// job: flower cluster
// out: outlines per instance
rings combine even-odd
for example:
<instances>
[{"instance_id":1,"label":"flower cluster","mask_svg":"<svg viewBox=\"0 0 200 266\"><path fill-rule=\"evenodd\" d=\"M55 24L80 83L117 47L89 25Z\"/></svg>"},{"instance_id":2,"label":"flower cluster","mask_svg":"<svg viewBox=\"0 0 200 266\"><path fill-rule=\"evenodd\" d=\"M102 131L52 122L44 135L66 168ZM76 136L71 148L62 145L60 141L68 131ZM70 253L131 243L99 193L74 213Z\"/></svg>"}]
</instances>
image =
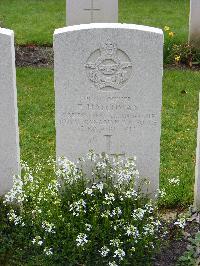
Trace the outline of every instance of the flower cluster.
<instances>
[{"instance_id":1,"label":"flower cluster","mask_svg":"<svg viewBox=\"0 0 200 266\"><path fill-rule=\"evenodd\" d=\"M87 235L83 233L81 233L77 236L76 240L78 248L80 245L82 247L83 246L88 242Z\"/></svg>"},{"instance_id":2,"label":"flower cluster","mask_svg":"<svg viewBox=\"0 0 200 266\"><path fill-rule=\"evenodd\" d=\"M82 264L95 265L94 259L101 265L125 265L129 263L137 265L137 253L146 258L148 253L149 259L158 246L164 228L158 216L156 202L140 193L141 187L137 188L139 173L136 167L136 158L122 160L118 157L110 157L105 154L97 154L90 152L86 157L80 158L76 165L65 158L59 158L57 163L53 160L48 161L47 170L43 168L41 163L32 171L25 163L21 177L15 177L13 189L5 197L5 204L18 203L18 212L11 208L7 218L16 226L20 226L24 236L34 252L45 258L49 264L61 262L71 265L75 262Z\"/></svg>"},{"instance_id":3,"label":"flower cluster","mask_svg":"<svg viewBox=\"0 0 200 266\"><path fill-rule=\"evenodd\" d=\"M166 31L167 33L170 38L174 37L175 33L172 31L171 31L169 26L165 26L164 29L165 33Z\"/></svg>"},{"instance_id":4,"label":"flower cluster","mask_svg":"<svg viewBox=\"0 0 200 266\"><path fill-rule=\"evenodd\" d=\"M81 212L87 213L86 212L86 202L82 199L78 200L80 201L74 202L71 204L70 203L69 210L70 211L73 213L73 216L79 216Z\"/></svg>"}]
</instances>

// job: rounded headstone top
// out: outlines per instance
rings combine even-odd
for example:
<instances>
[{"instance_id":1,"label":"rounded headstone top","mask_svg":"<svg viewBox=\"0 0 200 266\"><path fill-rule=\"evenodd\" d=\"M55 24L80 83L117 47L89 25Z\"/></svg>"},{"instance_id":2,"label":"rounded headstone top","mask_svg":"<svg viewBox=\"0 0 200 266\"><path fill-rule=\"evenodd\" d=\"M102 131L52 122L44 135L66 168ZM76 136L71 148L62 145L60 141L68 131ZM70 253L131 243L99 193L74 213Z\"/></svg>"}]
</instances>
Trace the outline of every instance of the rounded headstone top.
<instances>
[{"instance_id":1,"label":"rounded headstone top","mask_svg":"<svg viewBox=\"0 0 200 266\"><path fill-rule=\"evenodd\" d=\"M8 35L12 36L14 34L13 30L11 30L3 28L0 27L0 34Z\"/></svg>"},{"instance_id":2,"label":"rounded headstone top","mask_svg":"<svg viewBox=\"0 0 200 266\"><path fill-rule=\"evenodd\" d=\"M91 23L89 24L85 24L70 26L62 28L56 29L54 33L54 35L60 34L73 31L87 30L92 29L128 29L142 31L146 32L150 32L163 35L163 31L161 29L147 26L133 24L111 23Z\"/></svg>"}]
</instances>

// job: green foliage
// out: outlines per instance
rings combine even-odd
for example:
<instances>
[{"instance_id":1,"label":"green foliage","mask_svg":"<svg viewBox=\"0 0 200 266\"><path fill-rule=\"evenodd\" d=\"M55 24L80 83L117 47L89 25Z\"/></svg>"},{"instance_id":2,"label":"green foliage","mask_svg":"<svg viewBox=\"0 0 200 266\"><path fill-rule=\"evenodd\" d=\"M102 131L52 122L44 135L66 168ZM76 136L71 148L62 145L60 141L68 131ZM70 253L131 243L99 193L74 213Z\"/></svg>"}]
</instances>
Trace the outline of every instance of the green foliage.
<instances>
[{"instance_id":1,"label":"green foliage","mask_svg":"<svg viewBox=\"0 0 200 266\"><path fill-rule=\"evenodd\" d=\"M164 224L160 221L157 210L156 203L145 196L140 189L134 190L135 183L139 176L135 165L135 161L130 159L121 161L116 158L109 158L106 154L96 155L91 152L86 157L79 160L76 165L65 158L60 159L57 166L54 160L49 160L44 168L41 162L32 170L24 163L22 167L22 176L14 177L14 185L12 189L5 197L5 204L10 207L6 218L11 231L8 235L14 237L14 243L9 243L0 254L4 258L6 253L12 251L10 259L18 258L19 264L36 265L37 260L42 265L114 265L148 265L161 243L166 230ZM17 204L18 208L12 208L12 204ZM2 245L6 242L4 237Z\"/></svg>"},{"instance_id":2,"label":"green foliage","mask_svg":"<svg viewBox=\"0 0 200 266\"><path fill-rule=\"evenodd\" d=\"M164 62L169 64L173 64L174 63L175 65L184 64L184 65L192 67L194 65L199 65L200 63L200 50L197 49L187 43L176 44L175 39L176 33L172 31L171 31L170 27L166 26L164 28Z\"/></svg>"},{"instance_id":3,"label":"green foliage","mask_svg":"<svg viewBox=\"0 0 200 266\"><path fill-rule=\"evenodd\" d=\"M187 247L187 251L185 251L183 255L179 258L179 262L178 265L187 266L185 265L190 266L199 265L200 261L200 232L197 232L194 239L192 238L189 239L189 243Z\"/></svg>"},{"instance_id":4,"label":"green foliage","mask_svg":"<svg viewBox=\"0 0 200 266\"><path fill-rule=\"evenodd\" d=\"M174 59L174 57L171 61L171 55L174 44L175 33L171 30L169 26L165 26L164 29L164 62L167 63L171 63Z\"/></svg>"},{"instance_id":5,"label":"green foliage","mask_svg":"<svg viewBox=\"0 0 200 266\"><path fill-rule=\"evenodd\" d=\"M174 44L171 48L170 54L168 58L169 62L175 62L176 64L181 63L191 67L194 65L199 65L200 63L200 50L197 49L193 47L186 43L187 44L182 44L176 45Z\"/></svg>"}]
</instances>

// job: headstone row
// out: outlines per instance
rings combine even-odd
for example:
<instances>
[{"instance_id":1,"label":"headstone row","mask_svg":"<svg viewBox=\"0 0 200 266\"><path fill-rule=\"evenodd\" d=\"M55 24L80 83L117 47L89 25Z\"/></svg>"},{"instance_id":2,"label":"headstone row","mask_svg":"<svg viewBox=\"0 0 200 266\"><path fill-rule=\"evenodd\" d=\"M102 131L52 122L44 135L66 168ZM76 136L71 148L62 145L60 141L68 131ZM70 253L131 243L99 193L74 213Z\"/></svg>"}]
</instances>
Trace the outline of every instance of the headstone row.
<instances>
[{"instance_id":1,"label":"headstone row","mask_svg":"<svg viewBox=\"0 0 200 266\"><path fill-rule=\"evenodd\" d=\"M142 177L150 178L151 184L150 191L155 191L159 185L160 143L161 121L162 86L163 58L163 35L162 30L143 26L120 24L89 24L87 25L73 26L56 30L54 36L55 70L56 116L56 146L57 156L65 156L74 161L85 154L91 149L98 153L105 152L112 156L117 155L123 158L137 156L138 167ZM12 31L1 29L0 36L0 81L0 194L5 193L12 185L12 175L19 173L19 144L17 112L14 48L14 36Z\"/></svg>"},{"instance_id":2,"label":"headstone row","mask_svg":"<svg viewBox=\"0 0 200 266\"><path fill-rule=\"evenodd\" d=\"M161 121L163 60L163 32L159 29L143 26L120 24L102 23L72 26L54 31L55 70L56 118L56 148L57 156L65 156L74 161L91 149L98 153L105 152L112 156L117 155L122 158L136 156L141 177L150 178L150 185L149 192L155 192L159 185L160 145ZM17 101L15 64L14 35L12 31L0 28L0 173L0 196L12 187L12 176L19 173L20 167ZM68 14L68 25L96 22L112 22L118 20L118 0L67 0ZM200 10L200 0L191 0L190 33L190 40L197 44L200 40L196 37L199 33L199 18L197 10ZM200 164L199 127L198 129L198 138L196 168L195 195L195 207L200 208L200 181L199 172Z\"/></svg>"}]
</instances>

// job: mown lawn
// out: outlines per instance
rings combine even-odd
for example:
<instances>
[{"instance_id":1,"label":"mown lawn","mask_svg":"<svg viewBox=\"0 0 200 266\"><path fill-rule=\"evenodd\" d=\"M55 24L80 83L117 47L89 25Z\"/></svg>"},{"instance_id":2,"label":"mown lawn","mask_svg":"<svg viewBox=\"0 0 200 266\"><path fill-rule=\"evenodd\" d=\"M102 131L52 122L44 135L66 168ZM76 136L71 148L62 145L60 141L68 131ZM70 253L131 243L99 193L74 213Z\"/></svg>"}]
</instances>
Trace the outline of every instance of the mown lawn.
<instances>
[{"instance_id":1,"label":"mown lawn","mask_svg":"<svg viewBox=\"0 0 200 266\"><path fill-rule=\"evenodd\" d=\"M195 160L196 134L198 102L198 95L200 87L200 72L193 71L165 70L164 74L163 89L162 135L161 142L161 187L166 189L167 197L164 203L168 207L181 205L185 206L192 203L193 197L194 172ZM22 159L27 161L32 165L42 159L46 159L50 156L55 156L55 138L54 113L53 69L46 69L19 68L17 71L18 98L21 151ZM181 180L180 185L175 187L169 185L168 179L179 176Z\"/></svg>"},{"instance_id":2,"label":"mown lawn","mask_svg":"<svg viewBox=\"0 0 200 266\"><path fill-rule=\"evenodd\" d=\"M0 0L0 26L9 28L15 31L17 44L29 44L52 45L52 35L55 28L66 26L65 5L66 0ZM171 28L176 33L175 42L186 42L188 33L189 9L189 4L190 0L119 0L119 22L140 24L158 27L162 28L166 25L170 26Z\"/></svg>"}]
</instances>

